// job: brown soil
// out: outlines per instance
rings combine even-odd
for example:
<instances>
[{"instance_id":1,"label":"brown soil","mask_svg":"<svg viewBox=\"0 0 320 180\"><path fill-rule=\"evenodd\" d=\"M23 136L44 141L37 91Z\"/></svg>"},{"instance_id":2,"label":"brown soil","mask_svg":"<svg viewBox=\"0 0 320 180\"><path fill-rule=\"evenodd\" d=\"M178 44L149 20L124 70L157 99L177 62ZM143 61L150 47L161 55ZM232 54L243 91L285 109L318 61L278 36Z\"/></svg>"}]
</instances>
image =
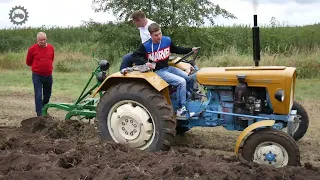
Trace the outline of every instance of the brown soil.
<instances>
[{"instance_id":1,"label":"brown soil","mask_svg":"<svg viewBox=\"0 0 320 180\"><path fill-rule=\"evenodd\" d=\"M28 180L47 179L45 180L76 179L88 180L95 179L207 179L279 179L319 179L320 175L320 168L314 167L310 162L301 167L289 167L277 169L267 166L259 166L255 164L248 164L238 161L236 157L210 154L203 151L196 153L184 146L173 147L170 151L151 153L129 148L125 146L113 143L101 142L98 137L96 129L91 125L77 121L59 121L50 117L37 119L23 123L20 128L8 127L0 128L0 179L7 180L13 179L18 180Z\"/></svg>"}]
</instances>

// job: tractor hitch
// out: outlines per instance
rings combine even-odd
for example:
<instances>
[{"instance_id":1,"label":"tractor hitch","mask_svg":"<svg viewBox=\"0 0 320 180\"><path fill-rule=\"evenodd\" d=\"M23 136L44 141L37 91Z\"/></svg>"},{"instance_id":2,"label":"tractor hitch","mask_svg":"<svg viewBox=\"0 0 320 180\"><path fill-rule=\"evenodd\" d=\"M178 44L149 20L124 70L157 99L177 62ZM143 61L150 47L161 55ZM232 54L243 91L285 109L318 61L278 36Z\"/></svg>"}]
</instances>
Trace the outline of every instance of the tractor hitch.
<instances>
[{"instance_id":1,"label":"tractor hitch","mask_svg":"<svg viewBox=\"0 0 320 180\"><path fill-rule=\"evenodd\" d=\"M98 64L98 65L95 70L91 73L91 76L82 91L77 100L73 103L49 103L45 105L42 109L42 115L44 116L48 115L48 112L47 112L49 108L54 108L66 111L68 112L65 117L65 120L69 120L73 117L77 117L79 121L80 120L85 119L89 119L89 120L96 117L96 107L98 103L101 96L103 95L102 92L99 92L100 97L96 98L89 97L87 96L92 95L93 90L94 90L100 86L104 80L108 75L108 70L110 66L109 62L106 60L101 60L99 61L98 59L94 58L94 52L93 54L93 58ZM90 89L89 86L90 84L94 78L95 76L96 82Z\"/></svg>"}]
</instances>

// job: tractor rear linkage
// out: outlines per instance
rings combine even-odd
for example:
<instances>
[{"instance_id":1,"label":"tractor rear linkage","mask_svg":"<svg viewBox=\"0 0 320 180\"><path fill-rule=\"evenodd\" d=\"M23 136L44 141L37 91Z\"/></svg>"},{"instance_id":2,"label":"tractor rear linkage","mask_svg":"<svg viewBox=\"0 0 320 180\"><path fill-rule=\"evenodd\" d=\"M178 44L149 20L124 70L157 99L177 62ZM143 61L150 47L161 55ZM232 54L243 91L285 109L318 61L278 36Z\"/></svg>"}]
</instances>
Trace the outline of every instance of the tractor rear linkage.
<instances>
[{"instance_id":1,"label":"tractor rear linkage","mask_svg":"<svg viewBox=\"0 0 320 180\"><path fill-rule=\"evenodd\" d=\"M86 97L92 94L93 90L100 86L104 79L106 78L107 74L107 69L108 71L110 65L108 61L106 60L100 60L100 61L94 57L94 53L91 55L93 56L93 60L97 62L98 64L97 68L91 73L91 76L86 85L79 96L76 102L72 103L49 103L44 106L42 110L43 117L44 116L48 115L48 109L50 108L54 108L66 111L68 112L65 117L65 120L69 120L73 117L77 117L79 119L77 120L88 119L92 119L96 117L96 106L99 100L102 95L102 92L99 92L99 97L95 98L91 97ZM96 77L96 83L88 90L87 90L94 77Z\"/></svg>"}]
</instances>

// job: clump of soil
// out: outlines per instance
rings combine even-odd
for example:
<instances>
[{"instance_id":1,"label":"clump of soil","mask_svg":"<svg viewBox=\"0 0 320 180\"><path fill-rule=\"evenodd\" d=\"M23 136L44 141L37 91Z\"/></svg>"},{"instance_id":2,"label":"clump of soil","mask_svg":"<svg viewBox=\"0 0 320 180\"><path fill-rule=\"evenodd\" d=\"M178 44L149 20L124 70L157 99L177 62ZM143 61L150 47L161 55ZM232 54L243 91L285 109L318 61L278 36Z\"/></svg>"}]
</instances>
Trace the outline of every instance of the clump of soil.
<instances>
[{"instance_id":1,"label":"clump of soil","mask_svg":"<svg viewBox=\"0 0 320 180\"><path fill-rule=\"evenodd\" d=\"M277 179L317 179L320 175L320 169L309 163L302 167L288 167L276 169L269 166L259 166L255 164L248 164L240 162L237 158L233 157L216 156L207 154L204 151L200 153L195 153L186 147L175 147L167 152L159 152L151 153L129 148L126 146L109 142L102 142L99 138L97 131L93 126L79 121L59 121L50 117L45 117L27 120L23 122L21 128L0 128L0 179L8 180L13 179L17 180L24 179L36 180L39 179L53 180L68 179L84 179L88 180L95 179L186 179Z\"/></svg>"}]
</instances>

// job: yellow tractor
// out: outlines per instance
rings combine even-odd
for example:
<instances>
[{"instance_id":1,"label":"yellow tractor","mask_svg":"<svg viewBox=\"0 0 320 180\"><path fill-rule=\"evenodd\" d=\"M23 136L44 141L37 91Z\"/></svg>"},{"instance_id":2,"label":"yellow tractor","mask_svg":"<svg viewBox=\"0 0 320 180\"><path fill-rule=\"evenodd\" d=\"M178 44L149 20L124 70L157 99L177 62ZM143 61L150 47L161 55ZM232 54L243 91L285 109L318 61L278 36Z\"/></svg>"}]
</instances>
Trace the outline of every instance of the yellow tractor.
<instances>
[{"instance_id":1,"label":"yellow tractor","mask_svg":"<svg viewBox=\"0 0 320 180\"><path fill-rule=\"evenodd\" d=\"M197 113L193 116L182 119L177 119L174 113L177 107L175 87L170 86L154 72L144 65L135 66L107 76L93 94L103 93L97 105L96 116L102 138L143 150L150 151L169 150L177 133L183 133L194 127L213 127L222 126L228 130L241 131L235 146L235 153L242 158L250 162L254 161L260 164L265 164L277 167L300 165L300 153L296 141L303 137L307 130L309 122L307 113L300 103L294 100L296 81L296 68L281 66L259 66L260 56L259 28L256 23L256 15L254 15L253 39L254 45L254 58L255 66L245 67L210 67L198 68L195 64L195 59L190 61L186 60L193 52L181 57L172 57L169 65L178 67L195 75L198 85L204 89L204 98L194 98L190 95L187 102L187 109Z\"/></svg>"}]
</instances>

